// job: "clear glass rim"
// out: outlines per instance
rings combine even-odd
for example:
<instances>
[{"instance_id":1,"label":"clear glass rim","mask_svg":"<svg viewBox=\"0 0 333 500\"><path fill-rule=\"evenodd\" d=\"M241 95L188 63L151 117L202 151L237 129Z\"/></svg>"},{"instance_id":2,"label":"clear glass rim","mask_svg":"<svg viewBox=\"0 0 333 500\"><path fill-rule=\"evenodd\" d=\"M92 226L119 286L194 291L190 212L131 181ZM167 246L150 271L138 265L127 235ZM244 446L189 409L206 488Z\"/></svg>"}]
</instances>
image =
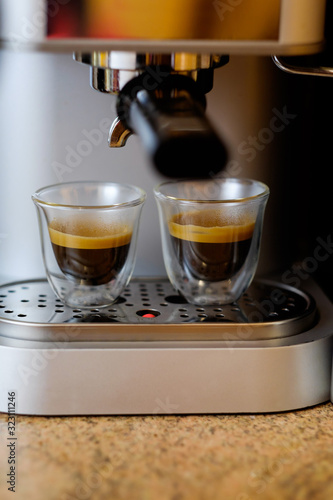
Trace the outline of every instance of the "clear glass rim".
<instances>
[{"instance_id":1,"label":"clear glass rim","mask_svg":"<svg viewBox=\"0 0 333 500\"><path fill-rule=\"evenodd\" d=\"M270 194L270 190L267 185L260 181L248 178L227 178L223 179L204 179L200 180L196 179L192 180L191 179L178 181L164 181L156 186L154 189L154 193L157 198L165 200L175 201L186 204L222 204L241 203L254 201L266 197ZM231 181L241 183L245 182L250 183L261 187L262 191L255 195L247 197L225 199L227 200L219 199L204 199L186 198L182 198L164 194L161 191L163 186L179 184L189 182L193 184L200 184L204 182L221 183L226 183Z\"/></svg>"},{"instance_id":2,"label":"clear glass rim","mask_svg":"<svg viewBox=\"0 0 333 500\"><path fill-rule=\"evenodd\" d=\"M36 204L47 207L66 209L74 209L87 210L98 209L98 210L118 208L124 208L133 207L144 203L146 199L146 192L141 188L137 186L125 183L120 183L104 181L72 181L74 182L59 183L46 186L39 189L32 195L32 199ZM82 205L64 204L48 202L40 198L43 192L55 188L66 187L70 187L76 185L114 186L127 188L132 190L139 195L133 200L126 202L103 205Z\"/></svg>"}]
</instances>

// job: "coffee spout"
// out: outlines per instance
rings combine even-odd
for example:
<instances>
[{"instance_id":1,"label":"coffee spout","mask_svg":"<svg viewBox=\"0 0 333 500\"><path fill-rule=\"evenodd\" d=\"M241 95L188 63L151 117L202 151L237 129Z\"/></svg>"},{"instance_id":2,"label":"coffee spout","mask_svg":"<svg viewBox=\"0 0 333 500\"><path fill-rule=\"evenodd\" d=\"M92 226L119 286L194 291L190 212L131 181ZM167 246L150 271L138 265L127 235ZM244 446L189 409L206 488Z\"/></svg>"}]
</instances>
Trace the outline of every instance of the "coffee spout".
<instances>
[{"instance_id":1,"label":"coffee spout","mask_svg":"<svg viewBox=\"0 0 333 500\"><path fill-rule=\"evenodd\" d=\"M74 53L74 60L91 65L91 87L100 92L117 95L117 117L112 124L109 136L109 147L123 147L130 135L134 133L138 135L149 158L157 170L168 177L206 177L216 174L224 168L227 158L226 148L214 130L205 113L206 103L205 94L212 89L214 70L226 64L229 60L228 56L190 53L172 53L168 54L124 52L115 51L107 52L96 52L88 53Z\"/></svg>"},{"instance_id":2,"label":"coffee spout","mask_svg":"<svg viewBox=\"0 0 333 500\"><path fill-rule=\"evenodd\" d=\"M113 122L111 126L108 138L109 147L125 147L127 140L132 133L123 123L118 116Z\"/></svg>"},{"instance_id":3,"label":"coffee spout","mask_svg":"<svg viewBox=\"0 0 333 500\"><path fill-rule=\"evenodd\" d=\"M159 83L149 89L147 75L143 73L126 84L119 94L117 108L119 118L112 124L110 145L124 145L128 137L132 132L137 134L140 138L144 148L157 170L168 177L203 177L218 173L225 165L227 158L227 152L225 146L217 135L205 114L206 101L205 96L196 82L189 77L181 75L169 74Z\"/></svg>"}]
</instances>

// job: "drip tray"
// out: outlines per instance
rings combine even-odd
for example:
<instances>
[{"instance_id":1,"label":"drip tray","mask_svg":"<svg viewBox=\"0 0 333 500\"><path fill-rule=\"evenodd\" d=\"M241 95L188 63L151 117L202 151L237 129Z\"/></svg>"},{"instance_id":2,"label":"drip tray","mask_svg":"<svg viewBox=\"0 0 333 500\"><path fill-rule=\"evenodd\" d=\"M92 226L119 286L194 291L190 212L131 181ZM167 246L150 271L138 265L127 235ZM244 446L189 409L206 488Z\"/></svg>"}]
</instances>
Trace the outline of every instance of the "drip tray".
<instances>
[{"instance_id":1,"label":"drip tray","mask_svg":"<svg viewBox=\"0 0 333 500\"><path fill-rule=\"evenodd\" d=\"M8 412L8 391L18 393L17 414L42 415L131 415L165 413L187 414L276 412L303 408L329 400L331 384L333 306L313 282L306 284L310 294L274 281L256 281L237 303L221 307L198 307L187 304L166 279L152 279L135 278L116 303L108 308L84 310L65 307L55 296L46 281L38 280L7 284L0 288L0 412Z\"/></svg>"},{"instance_id":2,"label":"drip tray","mask_svg":"<svg viewBox=\"0 0 333 500\"><path fill-rule=\"evenodd\" d=\"M23 340L46 341L52 342L63 339L67 342L86 341L127 341L222 340L265 340L292 336L312 328L317 320L316 303L310 295L295 288L273 281L262 280L254 282L238 302L224 306L196 306L188 304L174 289L166 278L134 278L116 303L107 308L75 309L67 307L56 297L46 280L35 280L11 283L0 287L0 336Z\"/></svg>"}]
</instances>

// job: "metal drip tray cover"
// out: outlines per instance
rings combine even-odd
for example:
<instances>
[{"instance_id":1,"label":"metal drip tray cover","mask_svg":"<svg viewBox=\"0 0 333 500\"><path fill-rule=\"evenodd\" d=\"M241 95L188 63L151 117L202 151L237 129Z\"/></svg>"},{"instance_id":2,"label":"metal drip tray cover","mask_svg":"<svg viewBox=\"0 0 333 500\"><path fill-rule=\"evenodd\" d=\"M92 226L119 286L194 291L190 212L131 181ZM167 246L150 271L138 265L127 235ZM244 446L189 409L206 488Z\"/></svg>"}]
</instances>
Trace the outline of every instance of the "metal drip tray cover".
<instances>
[{"instance_id":1,"label":"metal drip tray cover","mask_svg":"<svg viewBox=\"0 0 333 500\"><path fill-rule=\"evenodd\" d=\"M10 283L0 287L0 336L24 340L77 342L78 341L119 341L232 340L264 340L291 336L308 330L315 324L317 317L315 301L309 294L279 282L262 280L254 282L238 302L224 306L201 307L189 304L174 290L167 278L134 278L116 303L106 308L74 309L66 306L57 298L46 280L34 280Z\"/></svg>"}]
</instances>

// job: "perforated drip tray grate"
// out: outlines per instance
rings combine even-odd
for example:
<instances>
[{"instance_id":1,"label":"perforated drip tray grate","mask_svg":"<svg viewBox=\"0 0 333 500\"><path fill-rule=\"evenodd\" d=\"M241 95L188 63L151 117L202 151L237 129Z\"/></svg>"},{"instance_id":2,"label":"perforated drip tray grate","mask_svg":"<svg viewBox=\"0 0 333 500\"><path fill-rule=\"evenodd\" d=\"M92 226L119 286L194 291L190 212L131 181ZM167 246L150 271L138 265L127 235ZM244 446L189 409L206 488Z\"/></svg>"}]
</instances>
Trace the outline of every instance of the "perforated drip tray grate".
<instances>
[{"instance_id":1,"label":"perforated drip tray grate","mask_svg":"<svg viewBox=\"0 0 333 500\"><path fill-rule=\"evenodd\" d=\"M272 281L255 281L238 302L224 306L200 307L188 304L181 296L177 294L167 279L145 278L134 278L116 303L107 308L75 309L65 306L54 294L46 280L35 280L11 283L0 287L0 336L31 340L53 341L57 339L63 339L67 341L105 341L204 340L239 340L280 338L303 332L312 327L316 321L316 306L312 297L306 293L292 287Z\"/></svg>"}]
</instances>

